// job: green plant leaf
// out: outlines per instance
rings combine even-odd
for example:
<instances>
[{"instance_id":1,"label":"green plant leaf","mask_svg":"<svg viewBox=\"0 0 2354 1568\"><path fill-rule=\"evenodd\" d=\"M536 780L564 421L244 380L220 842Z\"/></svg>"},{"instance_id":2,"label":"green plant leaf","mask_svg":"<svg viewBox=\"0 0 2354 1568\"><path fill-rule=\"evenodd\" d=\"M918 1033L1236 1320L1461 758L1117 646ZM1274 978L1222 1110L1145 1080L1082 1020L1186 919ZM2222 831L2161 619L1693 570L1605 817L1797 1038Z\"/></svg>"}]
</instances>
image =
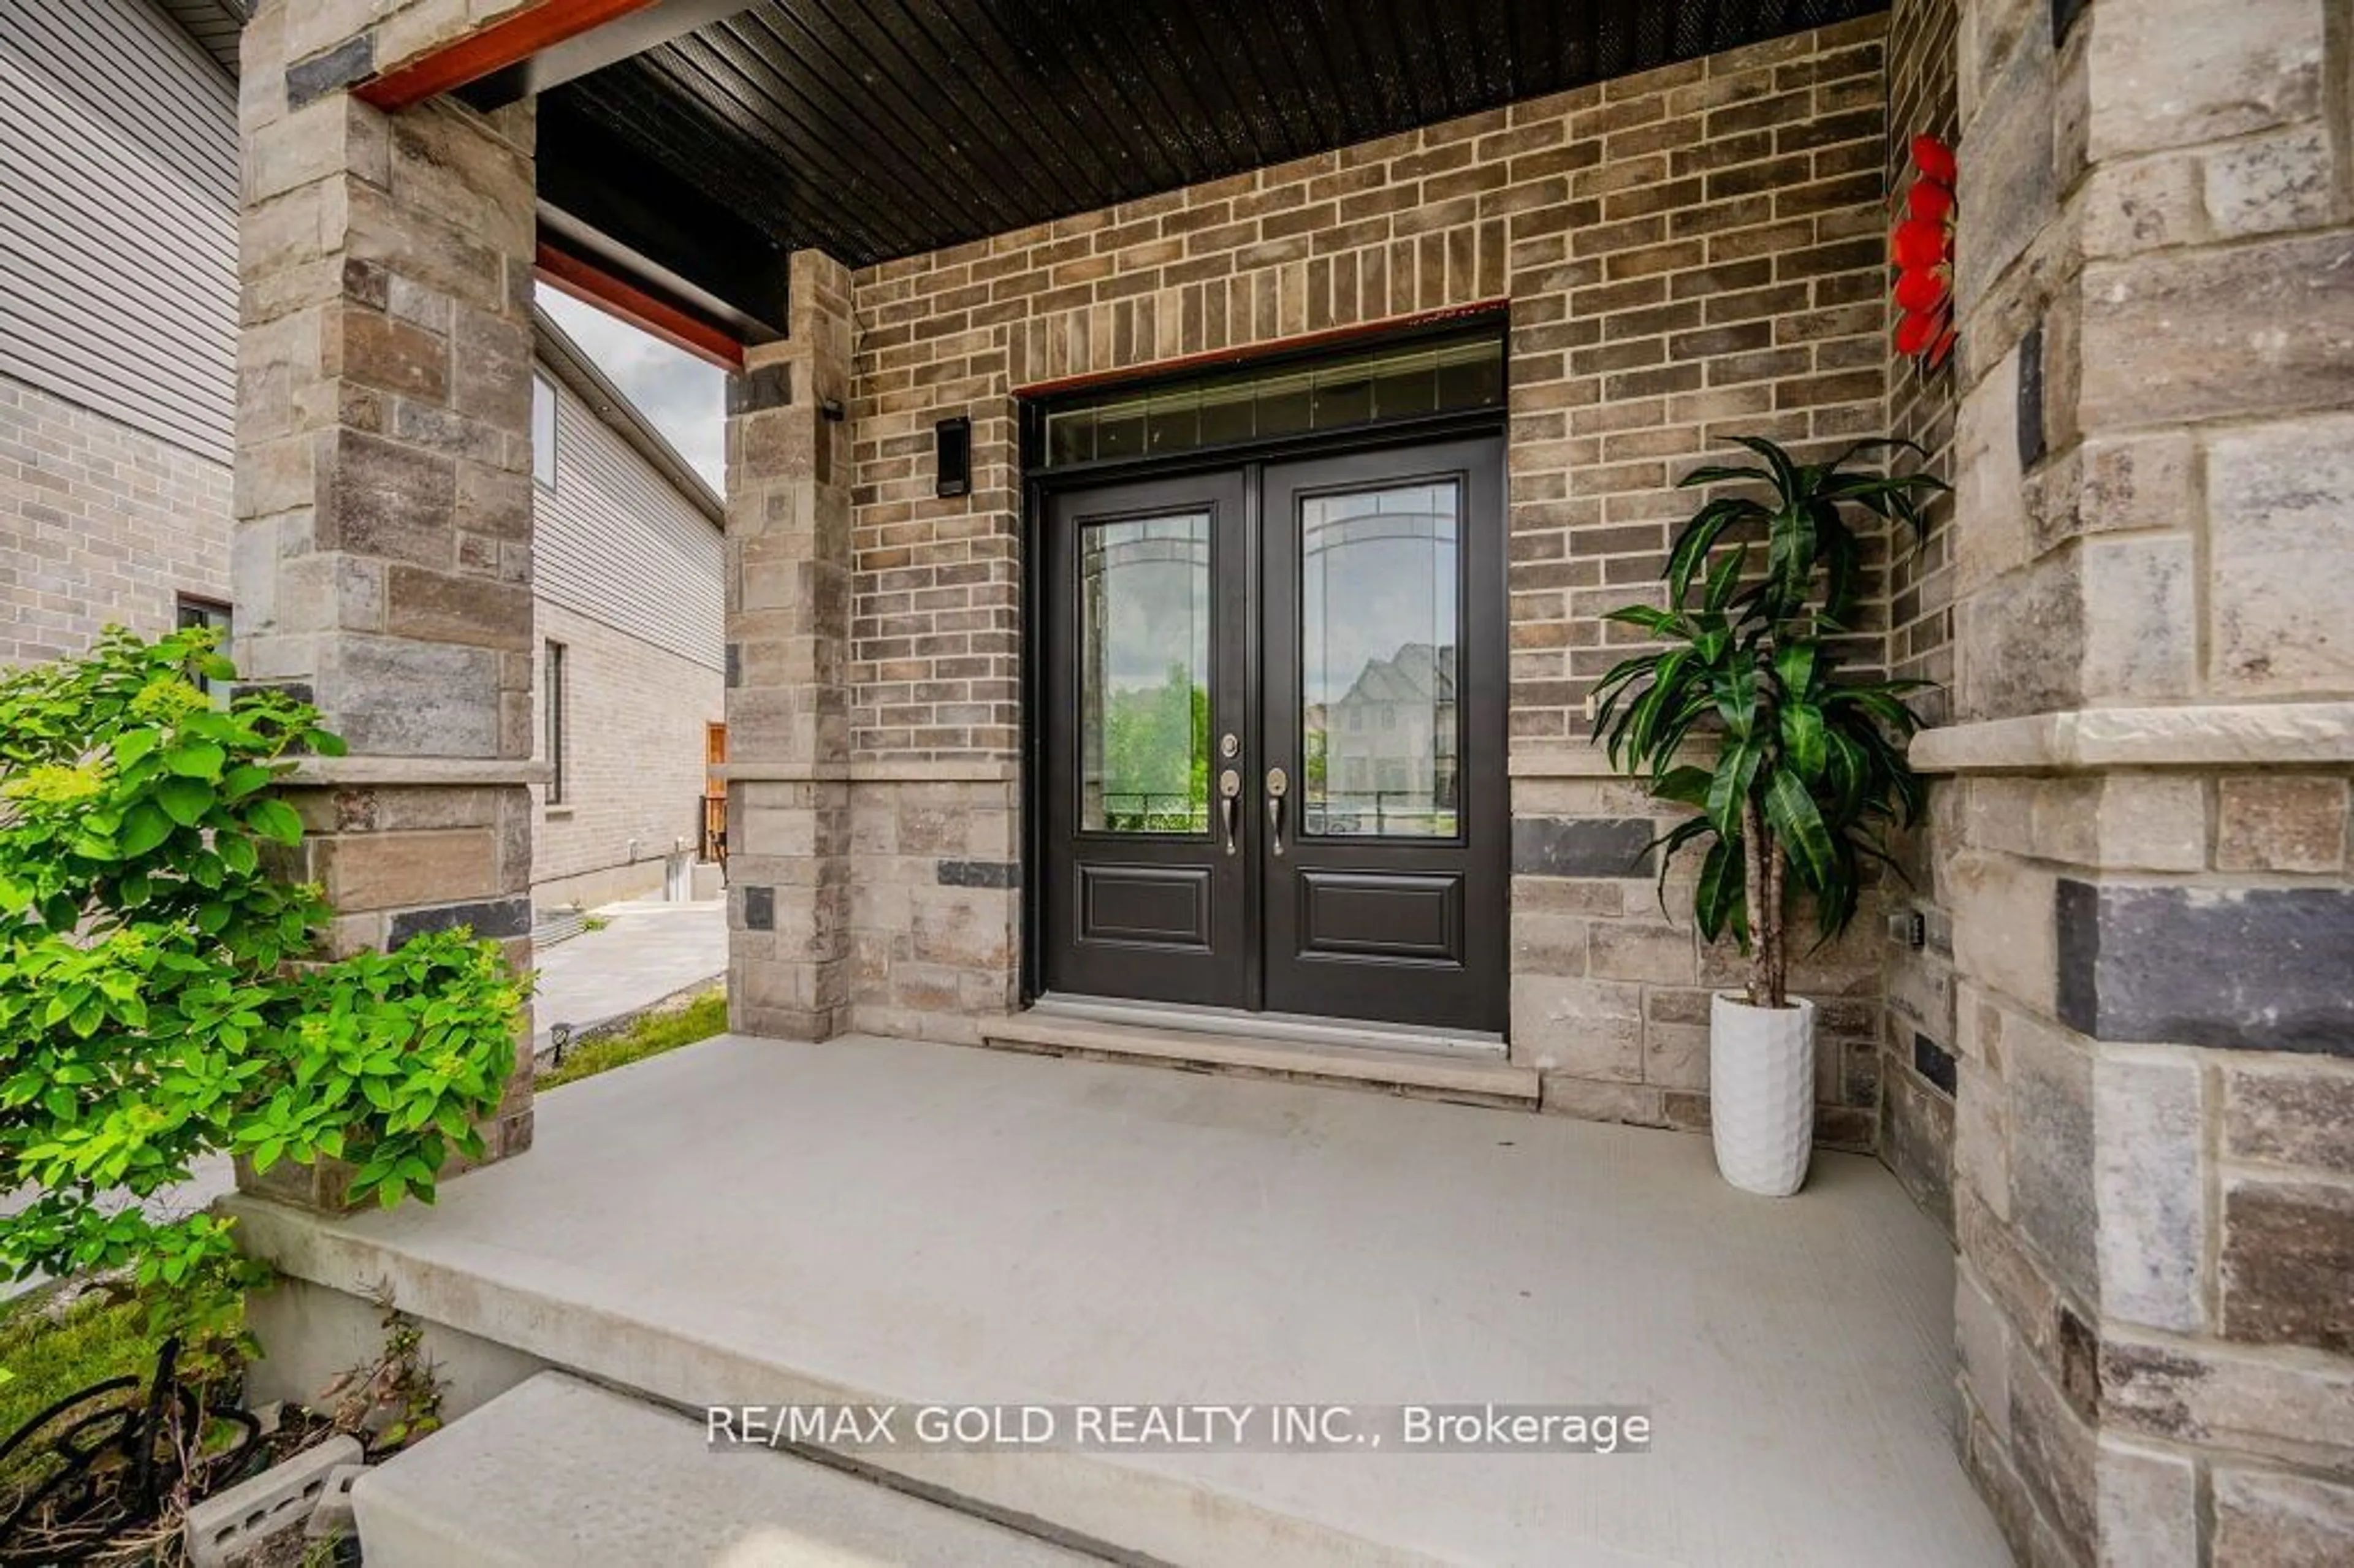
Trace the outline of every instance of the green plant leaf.
<instances>
[{"instance_id":1,"label":"green plant leaf","mask_svg":"<svg viewBox=\"0 0 2354 1568\"><path fill-rule=\"evenodd\" d=\"M1764 803L1766 816L1790 863L1807 887L1819 893L1829 883L1834 855L1830 835L1815 803L1799 779L1793 773L1776 772L1766 788Z\"/></svg>"},{"instance_id":2,"label":"green plant leaf","mask_svg":"<svg viewBox=\"0 0 2354 1568\"><path fill-rule=\"evenodd\" d=\"M175 822L183 827L194 827L201 822L213 803L215 793L211 786L199 779L174 777L162 780L156 787L155 799L164 813Z\"/></svg>"},{"instance_id":3,"label":"green plant leaf","mask_svg":"<svg viewBox=\"0 0 2354 1568\"><path fill-rule=\"evenodd\" d=\"M172 747L165 758L171 773L186 778L211 780L218 778L225 760L225 753L221 747L207 741L194 740L183 742Z\"/></svg>"},{"instance_id":4,"label":"green plant leaf","mask_svg":"<svg viewBox=\"0 0 2354 1568\"><path fill-rule=\"evenodd\" d=\"M244 813L246 822L256 833L289 847L299 843L302 830L299 815L282 800L265 799L252 803Z\"/></svg>"},{"instance_id":5,"label":"green plant leaf","mask_svg":"<svg viewBox=\"0 0 2354 1568\"><path fill-rule=\"evenodd\" d=\"M1745 896L1745 867L1741 842L1735 838L1719 838L1705 857L1694 893L1694 916L1702 936L1711 943L1717 941L1732 921L1736 909Z\"/></svg>"},{"instance_id":6,"label":"green plant leaf","mask_svg":"<svg viewBox=\"0 0 2354 1568\"><path fill-rule=\"evenodd\" d=\"M173 829L173 821L155 805L143 801L131 807L117 840L117 850L125 860L146 856L168 838ZM143 885L142 895L132 902L144 902Z\"/></svg>"}]
</instances>

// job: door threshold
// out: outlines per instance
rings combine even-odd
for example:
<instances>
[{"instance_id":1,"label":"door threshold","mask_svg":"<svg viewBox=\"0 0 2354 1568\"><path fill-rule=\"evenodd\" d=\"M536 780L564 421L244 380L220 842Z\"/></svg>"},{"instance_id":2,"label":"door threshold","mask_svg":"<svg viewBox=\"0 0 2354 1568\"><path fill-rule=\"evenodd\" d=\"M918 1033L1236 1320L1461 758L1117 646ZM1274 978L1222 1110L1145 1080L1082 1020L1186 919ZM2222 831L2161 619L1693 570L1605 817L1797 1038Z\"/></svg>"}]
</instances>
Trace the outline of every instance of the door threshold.
<instances>
[{"instance_id":1,"label":"door threshold","mask_svg":"<svg viewBox=\"0 0 2354 1568\"><path fill-rule=\"evenodd\" d=\"M1028 1010L1036 1015L1318 1045L1362 1047L1503 1060L1508 1044L1499 1033L1300 1014L1255 1012L1241 1009L1046 992Z\"/></svg>"},{"instance_id":2,"label":"door threshold","mask_svg":"<svg viewBox=\"0 0 2354 1568\"><path fill-rule=\"evenodd\" d=\"M984 1045L1112 1061L1362 1087L1484 1105L1532 1108L1539 1103L1541 1086L1536 1069L1509 1063L1496 1047L1476 1053L1455 1045L1433 1050L1425 1035L1278 1020L1274 1022L1342 1036L1341 1040L1288 1037L1263 1028L1235 1028L1233 1014L1218 1017L1223 1010L1104 1005L1097 998L1075 1004L1052 1000L1010 1018L984 1022L979 1035ZM1205 1015L1226 1028L1200 1028Z\"/></svg>"}]
</instances>

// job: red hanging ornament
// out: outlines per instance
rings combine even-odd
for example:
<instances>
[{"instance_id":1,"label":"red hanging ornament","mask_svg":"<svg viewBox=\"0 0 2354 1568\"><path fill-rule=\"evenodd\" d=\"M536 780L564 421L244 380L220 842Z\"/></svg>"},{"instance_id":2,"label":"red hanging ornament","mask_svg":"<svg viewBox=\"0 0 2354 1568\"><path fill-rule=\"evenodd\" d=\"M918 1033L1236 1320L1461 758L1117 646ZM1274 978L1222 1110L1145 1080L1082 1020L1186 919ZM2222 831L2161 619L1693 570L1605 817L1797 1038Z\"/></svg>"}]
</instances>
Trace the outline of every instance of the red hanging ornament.
<instances>
[{"instance_id":1,"label":"red hanging ornament","mask_svg":"<svg viewBox=\"0 0 2354 1568\"><path fill-rule=\"evenodd\" d=\"M1931 135L1922 134L1912 138L1911 148L1914 161L1924 175L1950 189L1956 182L1957 162L1954 152L1940 140Z\"/></svg>"},{"instance_id":2,"label":"red hanging ornament","mask_svg":"<svg viewBox=\"0 0 2354 1568\"><path fill-rule=\"evenodd\" d=\"M1891 257L1899 272L1891 291L1901 315L1893 336L1897 353L1919 359L1925 369L1935 369L1950 355L1956 340L1952 296L1956 163L1953 151L1933 135L1914 136L1910 147L1918 175L1905 194L1904 215L1891 232Z\"/></svg>"}]
</instances>

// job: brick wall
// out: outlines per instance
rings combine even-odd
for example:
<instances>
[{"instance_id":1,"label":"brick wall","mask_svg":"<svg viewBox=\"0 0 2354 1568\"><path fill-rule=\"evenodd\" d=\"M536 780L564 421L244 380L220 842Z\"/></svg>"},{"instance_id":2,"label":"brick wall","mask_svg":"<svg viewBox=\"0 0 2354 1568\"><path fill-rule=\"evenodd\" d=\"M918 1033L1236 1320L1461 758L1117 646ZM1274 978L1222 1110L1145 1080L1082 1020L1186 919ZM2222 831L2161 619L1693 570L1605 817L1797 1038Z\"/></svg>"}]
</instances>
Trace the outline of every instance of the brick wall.
<instances>
[{"instance_id":1,"label":"brick wall","mask_svg":"<svg viewBox=\"0 0 2354 1568\"><path fill-rule=\"evenodd\" d=\"M1910 836L1899 856L1909 881L1890 892L1896 919L1886 942L1887 1049L1881 1065L1882 1100L1881 1155L1919 1202L1949 1227L1954 1097L1960 1065L1955 1056L1955 1012L1950 915L1938 883L1937 835L1951 836L1956 802L1947 786L1932 781L1927 827ZM1914 175L1909 142L1916 134L1933 134L1952 147L1959 138L1955 63L1956 0L1895 0L1889 16L1888 91L1888 222L1897 221ZM1888 662L1893 674L1935 683L1915 698L1916 708L1933 724L1948 716L1954 669L1951 604L1956 511L1950 494L1931 506L1926 536L1890 550ZM1923 446L1928 470L1951 481L1956 375L1952 362L1933 371L1893 355L1889 390L1889 431ZM1921 947L1914 947L1912 916L1918 916ZM1897 313L1892 301L1888 316L1892 334Z\"/></svg>"},{"instance_id":2,"label":"brick wall","mask_svg":"<svg viewBox=\"0 0 2354 1568\"><path fill-rule=\"evenodd\" d=\"M665 855L697 847L699 799L705 787L705 725L723 718L721 673L543 599L536 606L536 630L543 649L550 639L565 646L567 756L563 805L546 805L546 785L533 787L541 806L533 857L533 893L537 909L576 901L590 905L660 891ZM546 683L534 683L540 743L534 760L546 761L545 712Z\"/></svg>"},{"instance_id":3,"label":"brick wall","mask_svg":"<svg viewBox=\"0 0 2354 1568\"><path fill-rule=\"evenodd\" d=\"M177 594L228 600L230 475L228 465L195 455L19 382L0 376L0 662L30 662L77 654L110 622L154 636L173 627Z\"/></svg>"},{"instance_id":4,"label":"brick wall","mask_svg":"<svg viewBox=\"0 0 2354 1568\"><path fill-rule=\"evenodd\" d=\"M1020 723L1022 526L1014 396L1020 387L1075 375L1121 371L1477 302L1509 301L1511 726L1515 826L1513 1039L1520 1059L1543 1067L1559 1109L1657 1124L1704 1123L1705 991L1732 963L1661 911L1634 853L1658 825L1640 793L1604 779L1583 706L1596 681L1628 645L1602 614L1649 594L1672 529L1696 504L1674 480L1747 431L1805 446L1878 433L1886 416L1882 19L1872 18L1579 90L860 271L854 276L853 509L849 684L855 1021L873 1027L969 1037L972 1008L1012 1005L1019 906L1009 832ZM1873 1141L1881 1034L1877 931L1813 966L1804 980L1824 1000L1823 1136L1856 1146ZM936 499L930 461L933 421L958 413L973 418L972 493ZM1877 662L1885 598L1876 587L1860 640Z\"/></svg>"}]
</instances>

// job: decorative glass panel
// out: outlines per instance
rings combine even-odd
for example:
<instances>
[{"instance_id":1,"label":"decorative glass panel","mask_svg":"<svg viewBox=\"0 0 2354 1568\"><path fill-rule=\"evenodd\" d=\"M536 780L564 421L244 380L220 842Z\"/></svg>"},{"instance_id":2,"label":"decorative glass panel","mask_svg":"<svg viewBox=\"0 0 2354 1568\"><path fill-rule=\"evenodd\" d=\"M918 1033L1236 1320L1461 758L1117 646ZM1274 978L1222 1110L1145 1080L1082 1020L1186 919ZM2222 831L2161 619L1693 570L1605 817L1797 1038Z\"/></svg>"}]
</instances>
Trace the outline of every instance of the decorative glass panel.
<instances>
[{"instance_id":1,"label":"decorative glass panel","mask_svg":"<svg viewBox=\"0 0 2354 1568\"><path fill-rule=\"evenodd\" d=\"M1304 502L1300 519L1303 830L1310 834L1451 838L1458 835L1458 723L1457 714L1459 494L1454 482L1312 497Z\"/></svg>"},{"instance_id":2,"label":"decorative glass panel","mask_svg":"<svg viewBox=\"0 0 2354 1568\"><path fill-rule=\"evenodd\" d=\"M1255 440L1345 429L1372 422L1500 407L1504 397L1502 344L1492 332L1338 355L1310 366L1293 364L1184 380L1144 393L1128 387L1055 406L1047 415L1044 457L1045 467L1212 449Z\"/></svg>"},{"instance_id":3,"label":"decorative glass panel","mask_svg":"<svg viewBox=\"0 0 2354 1568\"><path fill-rule=\"evenodd\" d=\"M1205 833L1210 826L1210 741L1211 517L1198 514L1088 525L1080 544L1080 826L1085 832L1126 833Z\"/></svg>"}]
</instances>

